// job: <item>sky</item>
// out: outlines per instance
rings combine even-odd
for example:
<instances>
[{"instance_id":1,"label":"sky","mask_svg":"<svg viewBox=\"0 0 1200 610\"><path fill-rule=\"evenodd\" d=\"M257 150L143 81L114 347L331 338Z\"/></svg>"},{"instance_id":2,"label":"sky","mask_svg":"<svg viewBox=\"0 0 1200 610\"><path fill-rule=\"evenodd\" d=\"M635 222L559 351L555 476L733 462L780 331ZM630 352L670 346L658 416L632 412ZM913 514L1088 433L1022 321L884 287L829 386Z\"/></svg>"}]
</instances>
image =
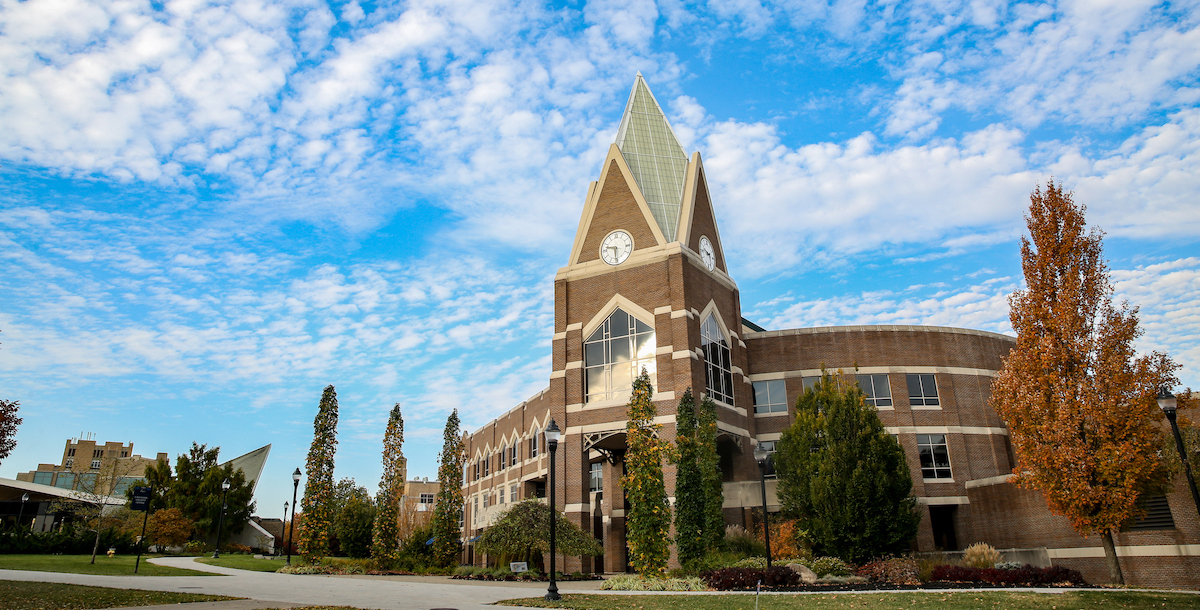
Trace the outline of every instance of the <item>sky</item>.
<instances>
[{"instance_id":1,"label":"sky","mask_svg":"<svg viewBox=\"0 0 1200 610\"><path fill-rule=\"evenodd\" d=\"M739 284L744 316L768 329L857 324L926 324L1010 333L1006 296L1022 285L1019 248L1030 191L1054 178L1086 206L1089 224L1102 230L1116 299L1141 307L1141 351L1164 350L1180 365L1181 386L1200 387L1200 2L1103 1L1062 2L809 0L683 0L323 2L318 0L0 0L0 397L20 401L24 422L0 473L5 478L60 459L66 439L91 433L100 441L132 441L138 454L184 453L193 442L220 447L223 459L273 444L257 493L258 515L278 518L292 495L290 472L303 465L322 388L333 383L341 405L335 473L376 491L386 416L394 403L402 406L410 477L435 477L445 419L454 408L473 430L546 387L550 370L554 274L567 260L589 182L597 179L637 72L642 72L687 151L702 152L731 275Z\"/></svg>"}]
</instances>

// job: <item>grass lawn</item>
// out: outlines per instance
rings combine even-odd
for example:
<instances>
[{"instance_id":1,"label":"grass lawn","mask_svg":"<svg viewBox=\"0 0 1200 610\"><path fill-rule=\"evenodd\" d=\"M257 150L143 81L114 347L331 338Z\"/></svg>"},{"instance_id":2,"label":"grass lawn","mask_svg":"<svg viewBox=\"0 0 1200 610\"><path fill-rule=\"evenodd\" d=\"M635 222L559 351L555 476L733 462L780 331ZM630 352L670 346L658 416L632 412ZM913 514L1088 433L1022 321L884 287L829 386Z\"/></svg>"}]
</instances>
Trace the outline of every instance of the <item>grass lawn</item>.
<instances>
[{"instance_id":1,"label":"grass lawn","mask_svg":"<svg viewBox=\"0 0 1200 610\"><path fill-rule=\"evenodd\" d=\"M183 603L237 599L221 596L189 593L148 591L131 589L117 589L64 584L12 581L0 581L0 610L76 610Z\"/></svg>"},{"instance_id":2,"label":"grass lawn","mask_svg":"<svg viewBox=\"0 0 1200 610\"><path fill-rule=\"evenodd\" d=\"M285 560L255 559L252 555L224 555L218 559L214 559L207 557L196 560L201 563L223 567L230 568L254 571L273 572L287 565Z\"/></svg>"},{"instance_id":3,"label":"grass lawn","mask_svg":"<svg viewBox=\"0 0 1200 610\"><path fill-rule=\"evenodd\" d=\"M103 554L97 555L94 565L90 563L92 555L36 555L0 554L0 569L7 569L106 575L134 575L136 555L119 555L111 558ZM149 564L147 555L142 557L137 576L207 576L212 574L196 571Z\"/></svg>"},{"instance_id":4,"label":"grass lawn","mask_svg":"<svg viewBox=\"0 0 1200 610\"><path fill-rule=\"evenodd\" d=\"M1093 592L1081 591L1059 594L1039 593L985 592L842 594L835 595L793 594L762 595L758 600L760 610L820 609L825 610L892 610L931 609L944 610L992 608L1009 610L1128 609L1168 608L1174 610L1200 609L1200 595L1177 593L1164 594L1116 591ZM632 609L637 610L753 610L756 602L754 595L565 595L560 602L548 602L541 598L526 598L501 601L497 605L594 610Z\"/></svg>"}]
</instances>

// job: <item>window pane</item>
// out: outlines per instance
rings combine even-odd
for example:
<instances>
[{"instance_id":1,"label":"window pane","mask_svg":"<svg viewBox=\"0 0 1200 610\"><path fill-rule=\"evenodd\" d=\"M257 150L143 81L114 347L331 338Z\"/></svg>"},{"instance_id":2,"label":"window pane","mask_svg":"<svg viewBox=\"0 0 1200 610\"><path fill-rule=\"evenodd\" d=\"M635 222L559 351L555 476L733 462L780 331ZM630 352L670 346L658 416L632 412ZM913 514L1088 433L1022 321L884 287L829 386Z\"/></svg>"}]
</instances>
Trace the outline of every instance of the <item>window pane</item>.
<instances>
[{"instance_id":1,"label":"window pane","mask_svg":"<svg viewBox=\"0 0 1200 610\"><path fill-rule=\"evenodd\" d=\"M874 397L877 399L888 399L889 405L891 396L890 387L887 374L881 374L877 375L871 375L874 393Z\"/></svg>"},{"instance_id":2,"label":"window pane","mask_svg":"<svg viewBox=\"0 0 1200 610\"><path fill-rule=\"evenodd\" d=\"M909 394L910 399L921 399L923 396L921 390L921 384L920 375L914 374L908 374L906 377Z\"/></svg>"},{"instance_id":3,"label":"window pane","mask_svg":"<svg viewBox=\"0 0 1200 610\"><path fill-rule=\"evenodd\" d=\"M586 342L600 341L604 339L604 330L605 324L601 324L586 340Z\"/></svg>"},{"instance_id":4,"label":"window pane","mask_svg":"<svg viewBox=\"0 0 1200 610\"><path fill-rule=\"evenodd\" d=\"M640 334L643 333L651 333L654 329L648 325L639 320L635 318L634 320L636 332Z\"/></svg>"},{"instance_id":5,"label":"window pane","mask_svg":"<svg viewBox=\"0 0 1200 610\"><path fill-rule=\"evenodd\" d=\"M631 366L627 364L623 366L619 365L611 367L611 390L615 392L625 390L629 390L632 386Z\"/></svg>"},{"instance_id":6,"label":"window pane","mask_svg":"<svg viewBox=\"0 0 1200 610\"><path fill-rule=\"evenodd\" d=\"M754 382L753 386L754 390L754 399L756 407L766 407L770 405L769 390L769 384L772 382ZM756 408L756 412L764 412L764 410Z\"/></svg>"},{"instance_id":7,"label":"window pane","mask_svg":"<svg viewBox=\"0 0 1200 610\"><path fill-rule=\"evenodd\" d=\"M629 315L618 308L609 318L611 337L623 337L629 335Z\"/></svg>"},{"instance_id":8,"label":"window pane","mask_svg":"<svg viewBox=\"0 0 1200 610\"><path fill-rule=\"evenodd\" d=\"M604 342L597 342L585 344L585 366L594 366L604 364Z\"/></svg>"},{"instance_id":9,"label":"window pane","mask_svg":"<svg viewBox=\"0 0 1200 610\"><path fill-rule=\"evenodd\" d=\"M654 357L656 349L655 340L655 335L652 333L643 333L637 335L635 340L636 350L636 357L640 359L643 358L650 358Z\"/></svg>"},{"instance_id":10,"label":"window pane","mask_svg":"<svg viewBox=\"0 0 1200 610\"><path fill-rule=\"evenodd\" d=\"M774 380L768 382L769 386L770 398L772 404L784 404L786 407L786 385L784 380Z\"/></svg>"},{"instance_id":11,"label":"window pane","mask_svg":"<svg viewBox=\"0 0 1200 610\"><path fill-rule=\"evenodd\" d=\"M604 394L606 386L605 378L605 367L594 367L586 370L586 375L587 393L590 395L595 395Z\"/></svg>"},{"instance_id":12,"label":"window pane","mask_svg":"<svg viewBox=\"0 0 1200 610\"><path fill-rule=\"evenodd\" d=\"M627 337L623 337L616 339L611 342L611 363L628 362L631 358L631 340Z\"/></svg>"}]
</instances>

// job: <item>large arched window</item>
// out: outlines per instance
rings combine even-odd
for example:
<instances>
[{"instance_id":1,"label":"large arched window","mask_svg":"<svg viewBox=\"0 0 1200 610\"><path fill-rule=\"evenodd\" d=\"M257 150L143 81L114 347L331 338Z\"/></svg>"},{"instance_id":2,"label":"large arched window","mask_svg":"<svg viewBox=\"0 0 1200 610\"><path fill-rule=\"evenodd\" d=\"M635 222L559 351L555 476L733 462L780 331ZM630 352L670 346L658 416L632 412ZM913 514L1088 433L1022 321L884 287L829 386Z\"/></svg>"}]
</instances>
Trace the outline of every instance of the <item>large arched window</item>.
<instances>
[{"instance_id":1,"label":"large arched window","mask_svg":"<svg viewBox=\"0 0 1200 610\"><path fill-rule=\"evenodd\" d=\"M631 395L632 381L644 366L650 375L652 383L656 383L656 349L655 332L653 328L618 308L585 340L584 351L586 402L627 398Z\"/></svg>"},{"instance_id":2,"label":"large arched window","mask_svg":"<svg viewBox=\"0 0 1200 610\"><path fill-rule=\"evenodd\" d=\"M702 348L705 355L705 365L707 389L708 395L712 398L730 405L734 405L731 365L731 352L727 341L714 315L710 314L701 325Z\"/></svg>"}]
</instances>

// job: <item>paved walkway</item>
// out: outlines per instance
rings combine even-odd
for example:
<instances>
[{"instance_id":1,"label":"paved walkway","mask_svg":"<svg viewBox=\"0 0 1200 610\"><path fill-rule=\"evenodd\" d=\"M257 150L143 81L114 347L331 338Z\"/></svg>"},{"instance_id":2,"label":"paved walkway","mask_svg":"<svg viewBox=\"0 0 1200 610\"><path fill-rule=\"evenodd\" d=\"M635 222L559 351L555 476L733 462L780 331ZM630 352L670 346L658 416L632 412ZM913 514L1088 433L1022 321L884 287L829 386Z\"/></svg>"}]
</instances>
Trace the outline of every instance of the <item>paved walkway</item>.
<instances>
[{"instance_id":1,"label":"paved walkway","mask_svg":"<svg viewBox=\"0 0 1200 610\"><path fill-rule=\"evenodd\" d=\"M546 583L502 583L478 581L451 581L444 577L380 577L293 575L239 570L197 563L186 557L164 557L149 560L156 564L221 574L221 577L201 576L114 576L11 570L0 570L0 579L87 585L105 587L198 593L248 598L253 601L218 602L187 606L188 610L208 608L212 610L251 610L315 605L346 606L367 609L403 610L429 610L437 608L473 609L484 608L500 600L541 595ZM559 588L562 593L583 593L589 589L567 587ZM598 583L588 582L592 587L593 592ZM179 610L181 606L173 605L171 610Z\"/></svg>"}]
</instances>

